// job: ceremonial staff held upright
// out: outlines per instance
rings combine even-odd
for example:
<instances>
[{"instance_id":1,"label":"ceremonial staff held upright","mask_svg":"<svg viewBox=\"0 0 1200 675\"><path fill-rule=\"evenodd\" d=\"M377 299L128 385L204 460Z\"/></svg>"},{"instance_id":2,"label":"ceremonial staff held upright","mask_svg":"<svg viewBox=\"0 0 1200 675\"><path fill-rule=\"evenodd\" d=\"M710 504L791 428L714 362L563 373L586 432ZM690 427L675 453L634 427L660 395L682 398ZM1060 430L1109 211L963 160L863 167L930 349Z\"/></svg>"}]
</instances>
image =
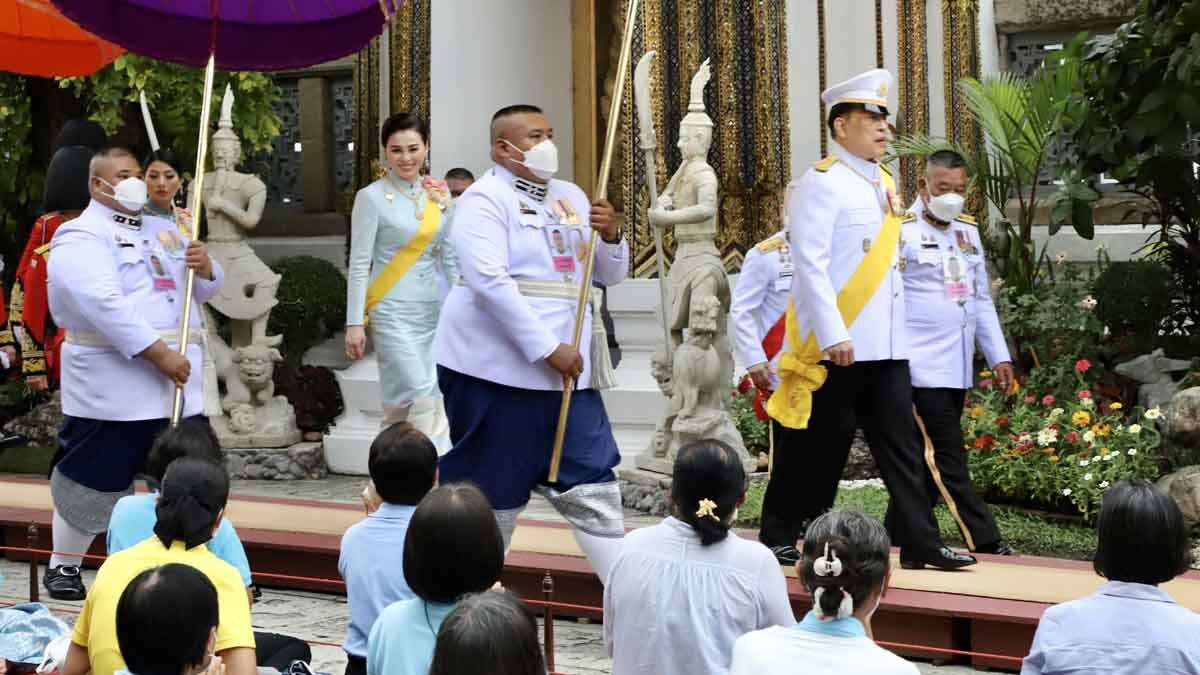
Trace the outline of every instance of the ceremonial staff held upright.
<instances>
[{"instance_id":1,"label":"ceremonial staff held upright","mask_svg":"<svg viewBox=\"0 0 1200 675\"><path fill-rule=\"evenodd\" d=\"M607 124L605 143L596 188L593 199L598 200L606 199L613 150L615 146L626 73L629 67L632 39L637 13L638 0L629 0L622 45L619 57ZM592 228L586 250L583 273L577 303L573 334L571 345L578 350L581 341L583 325L590 297L598 233ZM562 399L548 476L548 483L557 483L561 461L568 417L573 392L576 382L574 377L566 377L564 383Z\"/></svg>"}]
</instances>

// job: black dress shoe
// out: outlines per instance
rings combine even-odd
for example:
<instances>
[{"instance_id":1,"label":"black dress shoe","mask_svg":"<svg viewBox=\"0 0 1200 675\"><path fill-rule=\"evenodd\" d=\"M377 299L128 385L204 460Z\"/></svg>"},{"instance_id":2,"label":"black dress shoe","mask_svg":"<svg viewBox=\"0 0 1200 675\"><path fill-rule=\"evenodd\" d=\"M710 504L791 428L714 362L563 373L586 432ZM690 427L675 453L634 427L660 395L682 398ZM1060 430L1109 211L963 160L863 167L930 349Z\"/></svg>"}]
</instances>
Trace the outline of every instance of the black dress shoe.
<instances>
[{"instance_id":1,"label":"black dress shoe","mask_svg":"<svg viewBox=\"0 0 1200 675\"><path fill-rule=\"evenodd\" d=\"M770 547L771 551L775 556L780 565L787 566L794 566L800 559L801 555L795 546L787 545Z\"/></svg>"},{"instance_id":2,"label":"black dress shoe","mask_svg":"<svg viewBox=\"0 0 1200 675\"><path fill-rule=\"evenodd\" d=\"M1016 555L1016 551L1007 543L1002 540L990 544L978 547L974 552L979 553L1007 556L1011 556Z\"/></svg>"},{"instance_id":3,"label":"black dress shoe","mask_svg":"<svg viewBox=\"0 0 1200 675\"><path fill-rule=\"evenodd\" d=\"M935 553L924 556L907 556L905 551L901 550L901 567L905 569L922 569L927 566L948 570L958 569L975 564L978 560L969 554L959 553L954 551L948 547L942 546Z\"/></svg>"},{"instance_id":4,"label":"black dress shoe","mask_svg":"<svg viewBox=\"0 0 1200 675\"><path fill-rule=\"evenodd\" d=\"M51 598L56 600L81 601L86 598L86 593L79 567L75 566L62 565L54 568L49 568L43 578L43 583Z\"/></svg>"}]
</instances>

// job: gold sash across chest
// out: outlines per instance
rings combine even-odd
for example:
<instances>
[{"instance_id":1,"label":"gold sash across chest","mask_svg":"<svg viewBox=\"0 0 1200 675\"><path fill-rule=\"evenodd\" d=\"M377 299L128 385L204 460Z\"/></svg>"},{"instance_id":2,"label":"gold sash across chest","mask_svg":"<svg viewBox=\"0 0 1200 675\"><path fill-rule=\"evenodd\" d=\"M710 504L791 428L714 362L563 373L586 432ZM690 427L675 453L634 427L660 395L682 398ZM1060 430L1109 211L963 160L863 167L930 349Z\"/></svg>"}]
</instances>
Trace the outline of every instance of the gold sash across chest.
<instances>
[{"instance_id":1,"label":"gold sash across chest","mask_svg":"<svg viewBox=\"0 0 1200 675\"><path fill-rule=\"evenodd\" d=\"M780 385L768 401L767 413L785 427L796 429L806 429L812 412L813 393L823 385L827 376L827 369L819 363L824 355L813 330L802 337L796 318L793 299L789 297L786 316L786 336L787 350L782 355L779 362ZM849 328L881 285L889 270L898 248L902 216L888 205L886 209L883 224L869 250L837 295L837 305L844 324ZM881 172L882 183L889 198L895 194L894 182L886 172Z\"/></svg>"},{"instance_id":2,"label":"gold sash across chest","mask_svg":"<svg viewBox=\"0 0 1200 675\"><path fill-rule=\"evenodd\" d=\"M441 209L433 200L427 198L423 215L416 233L409 242L397 250L379 275L370 285L367 290L364 314L364 325L369 325L371 309L382 300L401 279L405 276L438 233L441 217Z\"/></svg>"}]
</instances>

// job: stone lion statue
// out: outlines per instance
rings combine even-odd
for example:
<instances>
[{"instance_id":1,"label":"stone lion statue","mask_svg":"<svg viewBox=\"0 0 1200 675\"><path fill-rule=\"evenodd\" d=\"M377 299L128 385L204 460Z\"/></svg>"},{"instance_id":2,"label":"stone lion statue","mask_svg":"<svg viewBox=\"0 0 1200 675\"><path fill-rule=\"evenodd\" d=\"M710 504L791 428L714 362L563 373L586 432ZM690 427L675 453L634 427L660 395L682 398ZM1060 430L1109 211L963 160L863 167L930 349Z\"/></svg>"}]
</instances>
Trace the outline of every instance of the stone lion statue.
<instances>
[{"instance_id":1,"label":"stone lion statue","mask_svg":"<svg viewBox=\"0 0 1200 675\"><path fill-rule=\"evenodd\" d=\"M284 360L277 347L281 341L281 335L257 340L248 345L234 349L224 377L226 393L222 400L222 408L226 411L231 411L237 407L245 405L256 406L266 406L274 399L273 371L275 363Z\"/></svg>"}]
</instances>

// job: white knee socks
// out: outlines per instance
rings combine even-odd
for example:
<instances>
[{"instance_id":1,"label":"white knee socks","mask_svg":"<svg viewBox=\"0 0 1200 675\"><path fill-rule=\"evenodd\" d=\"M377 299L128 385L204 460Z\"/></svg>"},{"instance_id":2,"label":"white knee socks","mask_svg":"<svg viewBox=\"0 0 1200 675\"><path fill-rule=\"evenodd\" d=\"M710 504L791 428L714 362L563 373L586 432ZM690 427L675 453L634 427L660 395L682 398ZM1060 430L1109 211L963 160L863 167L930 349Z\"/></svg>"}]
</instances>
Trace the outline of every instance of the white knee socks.
<instances>
[{"instance_id":1,"label":"white knee socks","mask_svg":"<svg viewBox=\"0 0 1200 675\"><path fill-rule=\"evenodd\" d=\"M96 535L83 532L75 528L62 518L56 510L53 515L52 524L52 540L54 552L51 556L49 563L50 568L66 565L71 566L79 566L82 562L81 554L85 554L91 545Z\"/></svg>"},{"instance_id":2,"label":"white knee socks","mask_svg":"<svg viewBox=\"0 0 1200 675\"><path fill-rule=\"evenodd\" d=\"M606 583L608 575L622 547L623 537L607 537L592 535L585 532L576 527L571 527L572 531L579 546L582 550L602 584Z\"/></svg>"}]
</instances>

